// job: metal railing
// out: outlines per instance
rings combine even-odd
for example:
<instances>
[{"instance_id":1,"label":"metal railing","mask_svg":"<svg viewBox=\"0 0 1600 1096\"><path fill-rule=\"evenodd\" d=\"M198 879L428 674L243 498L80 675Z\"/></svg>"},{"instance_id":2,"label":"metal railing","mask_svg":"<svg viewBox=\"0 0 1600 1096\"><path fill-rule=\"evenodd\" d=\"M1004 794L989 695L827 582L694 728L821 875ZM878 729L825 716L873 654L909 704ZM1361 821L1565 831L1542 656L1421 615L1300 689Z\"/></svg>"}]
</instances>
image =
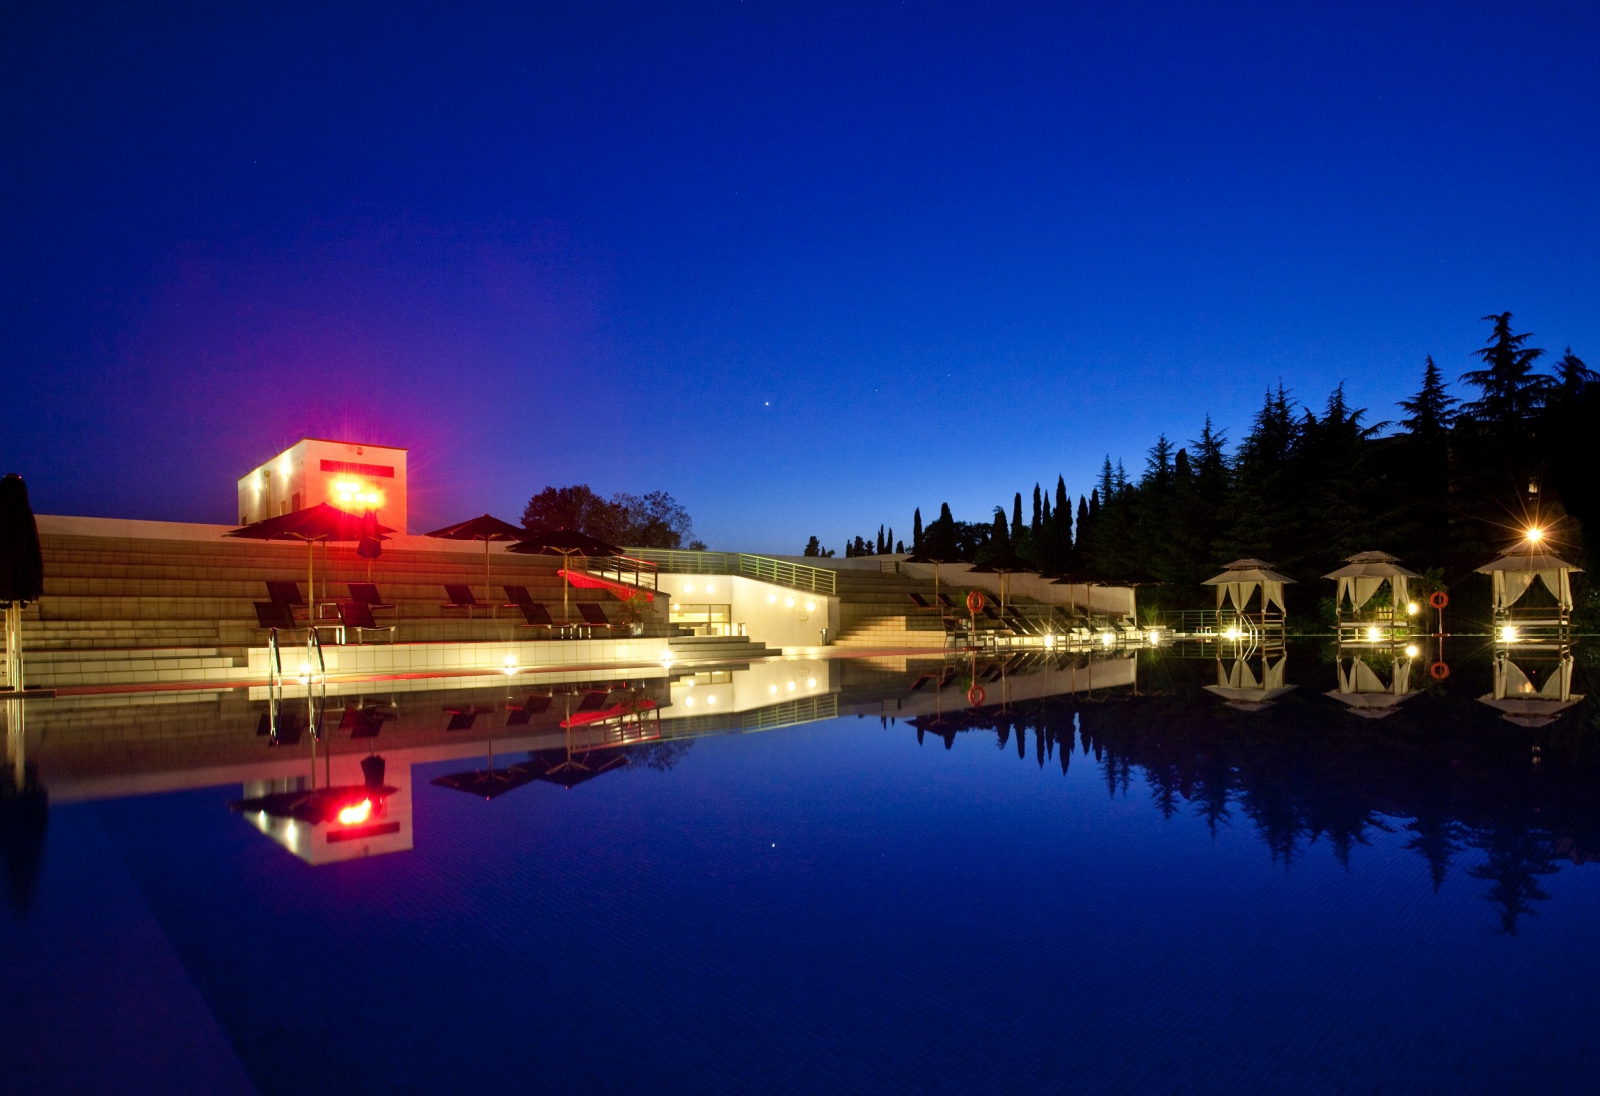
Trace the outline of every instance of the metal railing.
<instances>
[{"instance_id":1,"label":"metal railing","mask_svg":"<svg viewBox=\"0 0 1600 1096\"><path fill-rule=\"evenodd\" d=\"M654 564L663 572L683 574L735 575L749 577L798 590L831 596L836 594L836 575L832 570L746 553L630 548L627 555Z\"/></svg>"}]
</instances>

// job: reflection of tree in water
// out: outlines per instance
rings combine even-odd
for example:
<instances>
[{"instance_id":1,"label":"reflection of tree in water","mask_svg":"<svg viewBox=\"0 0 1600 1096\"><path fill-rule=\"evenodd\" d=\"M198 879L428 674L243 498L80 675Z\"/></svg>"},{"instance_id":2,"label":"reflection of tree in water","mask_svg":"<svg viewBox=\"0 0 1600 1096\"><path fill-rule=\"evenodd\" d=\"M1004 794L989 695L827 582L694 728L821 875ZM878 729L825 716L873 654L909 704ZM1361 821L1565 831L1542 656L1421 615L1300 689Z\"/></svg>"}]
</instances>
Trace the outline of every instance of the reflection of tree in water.
<instances>
[{"instance_id":1,"label":"reflection of tree in water","mask_svg":"<svg viewBox=\"0 0 1600 1096\"><path fill-rule=\"evenodd\" d=\"M656 771L670 771L687 753L693 744L693 739L679 739L643 743L623 747L622 752L626 754L630 764L642 764Z\"/></svg>"},{"instance_id":2,"label":"reflection of tree in water","mask_svg":"<svg viewBox=\"0 0 1600 1096\"><path fill-rule=\"evenodd\" d=\"M1289 867L1313 845L1324 841L1348 871L1352 852L1380 833L1404 832L1404 847L1422 857L1435 890L1440 889L1463 851L1484 858L1464 874L1489 884L1483 896L1499 908L1501 931L1515 934L1519 920L1549 897L1538 881L1557 871L1560 858L1577 864L1600 856L1600 801L1590 790L1600 772L1600 750L1593 738L1559 724L1543 734L1511 729L1471 699L1470 686L1434 695L1379 723L1351 718L1312 689L1301 689L1267 710L1242 714L1214 702L1199 689L1214 666L1204 661L1169 667L1157 692L1090 699L1070 696L1014 704L1004 714L994 707L914 719L913 726L939 736L950 749L958 733L993 732L1002 751L1014 737L1020 758L1030 730L1038 764L1060 751L1064 775L1077 738L1085 757L1093 753L1109 795L1126 797L1138 770L1156 808L1168 820L1188 808L1215 834L1238 814L1250 820L1274 860ZM1532 765L1531 744L1543 743L1542 764Z\"/></svg>"}]
</instances>

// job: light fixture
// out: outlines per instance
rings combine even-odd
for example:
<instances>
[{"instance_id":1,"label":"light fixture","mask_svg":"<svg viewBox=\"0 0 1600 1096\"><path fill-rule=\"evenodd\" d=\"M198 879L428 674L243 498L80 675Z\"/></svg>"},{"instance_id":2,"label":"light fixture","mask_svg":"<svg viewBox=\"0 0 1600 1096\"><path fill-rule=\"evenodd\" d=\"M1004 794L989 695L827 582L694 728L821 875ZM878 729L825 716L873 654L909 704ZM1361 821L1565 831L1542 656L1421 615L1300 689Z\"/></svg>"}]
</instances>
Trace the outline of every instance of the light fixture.
<instances>
[{"instance_id":1,"label":"light fixture","mask_svg":"<svg viewBox=\"0 0 1600 1096\"><path fill-rule=\"evenodd\" d=\"M682 588L684 593L689 594L695 593L695 585L691 582L684 583Z\"/></svg>"},{"instance_id":2,"label":"light fixture","mask_svg":"<svg viewBox=\"0 0 1600 1096\"><path fill-rule=\"evenodd\" d=\"M1240 637L1240 631L1236 628L1228 628L1223 634L1225 639L1232 640L1238 640Z\"/></svg>"},{"instance_id":3,"label":"light fixture","mask_svg":"<svg viewBox=\"0 0 1600 1096\"><path fill-rule=\"evenodd\" d=\"M715 705L717 699L714 693L712 694L708 694L706 698L706 703L709 705Z\"/></svg>"},{"instance_id":4,"label":"light fixture","mask_svg":"<svg viewBox=\"0 0 1600 1096\"><path fill-rule=\"evenodd\" d=\"M808 688L816 688L818 684L816 677L810 677L807 681Z\"/></svg>"},{"instance_id":5,"label":"light fixture","mask_svg":"<svg viewBox=\"0 0 1600 1096\"><path fill-rule=\"evenodd\" d=\"M690 696L686 696L684 699L684 703L686 707L693 707L695 703L694 697Z\"/></svg>"},{"instance_id":6,"label":"light fixture","mask_svg":"<svg viewBox=\"0 0 1600 1096\"><path fill-rule=\"evenodd\" d=\"M807 612L815 611L816 605L815 600L807 600L805 603L805 608Z\"/></svg>"},{"instance_id":7,"label":"light fixture","mask_svg":"<svg viewBox=\"0 0 1600 1096\"><path fill-rule=\"evenodd\" d=\"M711 583L707 583L704 588L705 593L709 595L714 592L714 585Z\"/></svg>"},{"instance_id":8,"label":"light fixture","mask_svg":"<svg viewBox=\"0 0 1600 1096\"><path fill-rule=\"evenodd\" d=\"M1537 543L1541 541L1544 535L1542 528L1536 526L1527 530L1526 539L1531 543Z\"/></svg>"},{"instance_id":9,"label":"light fixture","mask_svg":"<svg viewBox=\"0 0 1600 1096\"><path fill-rule=\"evenodd\" d=\"M769 686L769 695L776 695L778 692L778 687L775 683Z\"/></svg>"},{"instance_id":10,"label":"light fixture","mask_svg":"<svg viewBox=\"0 0 1600 1096\"><path fill-rule=\"evenodd\" d=\"M1369 626L1366 632L1366 637L1369 642L1378 642L1381 638L1381 630L1375 626Z\"/></svg>"},{"instance_id":11,"label":"light fixture","mask_svg":"<svg viewBox=\"0 0 1600 1096\"><path fill-rule=\"evenodd\" d=\"M795 600L792 596L785 599L787 600L785 602L786 607L793 607L795 604Z\"/></svg>"},{"instance_id":12,"label":"light fixture","mask_svg":"<svg viewBox=\"0 0 1600 1096\"><path fill-rule=\"evenodd\" d=\"M796 690L797 686L795 681L792 680L788 682L786 687L788 691L792 692Z\"/></svg>"},{"instance_id":13,"label":"light fixture","mask_svg":"<svg viewBox=\"0 0 1600 1096\"><path fill-rule=\"evenodd\" d=\"M1414 658L1418 656L1419 652L1419 648L1415 644L1409 645L1404 649L1405 653L1408 658Z\"/></svg>"},{"instance_id":14,"label":"light fixture","mask_svg":"<svg viewBox=\"0 0 1600 1096\"><path fill-rule=\"evenodd\" d=\"M664 669L670 670L673 663L673 657L670 650L663 653L660 660Z\"/></svg>"},{"instance_id":15,"label":"light fixture","mask_svg":"<svg viewBox=\"0 0 1600 1096\"><path fill-rule=\"evenodd\" d=\"M1503 625L1499 631L1499 636L1502 642L1515 642L1518 638L1518 629L1512 625Z\"/></svg>"},{"instance_id":16,"label":"light fixture","mask_svg":"<svg viewBox=\"0 0 1600 1096\"><path fill-rule=\"evenodd\" d=\"M1102 635L1102 642L1104 646L1109 647L1113 645L1115 641L1115 637L1113 633L1107 632Z\"/></svg>"},{"instance_id":17,"label":"light fixture","mask_svg":"<svg viewBox=\"0 0 1600 1096\"><path fill-rule=\"evenodd\" d=\"M777 600L777 595L774 593L769 593L767 599L768 604L775 604Z\"/></svg>"},{"instance_id":18,"label":"light fixture","mask_svg":"<svg viewBox=\"0 0 1600 1096\"><path fill-rule=\"evenodd\" d=\"M353 804L340 809L337 816L340 824L350 826L365 822L371 817L373 805L369 797L357 804Z\"/></svg>"},{"instance_id":19,"label":"light fixture","mask_svg":"<svg viewBox=\"0 0 1600 1096\"><path fill-rule=\"evenodd\" d=\"M1416 616L1420 611L1420 607L1418 603L1413 601L1408 603L1407 608L1408 615Z\"/></svg>"},{"instance_id":20,"label":"light fixture","mask_svg":"<svg viewBox=\"0 0 1600 1096\"><path fill-rule=\"evenodd\" d=\"M509 676L513 675L517 672L518 666L515 656L508 655L504 660L504 672Z\"/></svg>"}]
</instances>

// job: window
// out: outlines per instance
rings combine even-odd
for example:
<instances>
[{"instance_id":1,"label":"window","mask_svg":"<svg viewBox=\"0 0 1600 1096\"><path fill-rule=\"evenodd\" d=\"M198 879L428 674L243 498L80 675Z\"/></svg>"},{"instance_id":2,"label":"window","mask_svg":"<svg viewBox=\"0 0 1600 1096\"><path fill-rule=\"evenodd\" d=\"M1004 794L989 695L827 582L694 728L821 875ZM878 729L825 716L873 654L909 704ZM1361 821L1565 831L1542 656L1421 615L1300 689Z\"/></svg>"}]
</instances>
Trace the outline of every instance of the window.
<instances>
[{"instance_id":1,"label":"window","mask_svg":"<svg viewBox=\"0 0 1600 1096\"><path fill-rule=\"evenodd\" d=\"M735 634L731 618L731 604L682 604L674 602L670 606L669 621L689 629L692 634L699 636L729 636Z\"/></svg>"},{"instance_id":2,"label":"window","mask_svg":"<svg viewBox=\"0 0 1600 1096\"><path fill-rule=\"evenodd\" d=\"M319 469L323 472L341 472L380 478L395 478L394 466L368 464L364 463L321 459Z\"/></svg>"}]
</instances>

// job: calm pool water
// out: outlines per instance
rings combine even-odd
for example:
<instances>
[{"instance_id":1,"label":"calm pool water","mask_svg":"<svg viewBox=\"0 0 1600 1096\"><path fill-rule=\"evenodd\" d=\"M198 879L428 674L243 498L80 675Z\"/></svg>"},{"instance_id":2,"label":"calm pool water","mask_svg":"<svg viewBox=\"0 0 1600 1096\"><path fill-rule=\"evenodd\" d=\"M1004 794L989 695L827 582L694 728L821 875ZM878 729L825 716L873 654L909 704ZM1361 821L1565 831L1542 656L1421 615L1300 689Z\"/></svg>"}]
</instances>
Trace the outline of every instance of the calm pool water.
<instances>
[{"instance_id":1,"label":"calm pool water","mask_svg":"<svg viewBox=\"0 0 1600 1096\"><path fill-rule=\"evenodd\" d=\"M251 789L150 777L145 794L95 794L86 752L65 759L41 839L11 812L6 847L9 911L0 916L0 1021L8 1092L1594 1092L1600 1055L1600 852L1594 713L1585 700L1535 728L1502 720L1487 655L1374 719L1354 716L1325 650L1294 651L1285 683L1268 708L1205 689L1217 676L1210 662L1144 656L1134 688L1030 694L1028 665L989 686L976 712L961 702L972 669L947 685L930 713L926 670L840 669L830 685L841 717L620 749L630 760L570 788L547 778L487 800L435 780L489 766L487 757L406 754L406 712L425 709L437 724L464 707L436 695L395 701L398 720L373 738L332 738L351 755L408 756L410 849L312 866L231 806ZM257 735L256 707L202 719L195 735L158 733L126 747L127 765L150 767L147 738L226 773L230 748L289 758ZM134 715L83 716L30 745L29 764L50 773L50 750ZM475 725L485 755L508 717L486 692ZM526 749L498 755L508 766L529 759Z\"/></svg>"}]
</instances>

